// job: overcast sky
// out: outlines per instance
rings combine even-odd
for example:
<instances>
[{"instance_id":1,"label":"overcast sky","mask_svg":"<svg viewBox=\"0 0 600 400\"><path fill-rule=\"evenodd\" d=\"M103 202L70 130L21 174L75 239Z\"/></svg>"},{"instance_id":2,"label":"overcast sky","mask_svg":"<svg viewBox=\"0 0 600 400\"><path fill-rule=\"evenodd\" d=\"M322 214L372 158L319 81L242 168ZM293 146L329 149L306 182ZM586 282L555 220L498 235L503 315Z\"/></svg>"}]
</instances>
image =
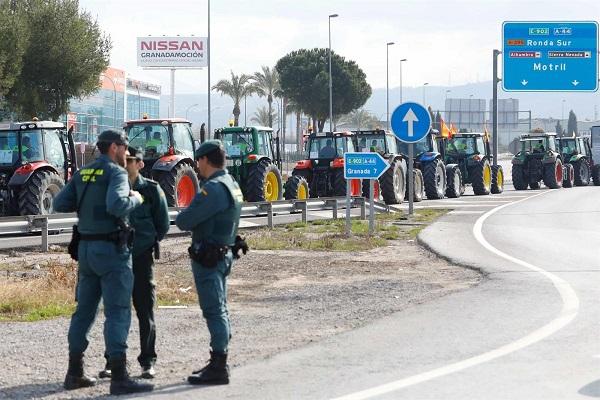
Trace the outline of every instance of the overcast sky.
<instances>
[{"instance_id":1,"label":"overcast sky","mask_svg":"<svg viewBox=\"0 0 600 400\"><path fill-rule=\"evenodd\" d=\"M362 0L304 0L286 1L264 0L212 0L211 7L212 82L228 77L230 69L237 73L253 73L263 65L273 66L278 59L290 51L301 48L328 47L328 14L338 13L339 17L332 20L332 48L339 54L357 62L367 75L367 81L375 88L386 87L386 43L392 41L397 44L390 47L390 87L399 86L399 60L406 57L409 61L403 64L403 78L405 86L421 86L425 81L432 85L457 85L491 79L492 49L501 47L501 24L507 20L600 20L600 0L527 1L523 0ZM136 37L151 35L184 35L207 36L207 0L186 1L182 0L81 0L79 5L98 19L101 26L111 37L113 42L111 65L126 70L134 76L163 84L163 94L169 93L169 71L144 71L136 66ZM177 71L176 93L191 93L206 92L207 72L203 71Z\"/></svg>"}]
</instances>

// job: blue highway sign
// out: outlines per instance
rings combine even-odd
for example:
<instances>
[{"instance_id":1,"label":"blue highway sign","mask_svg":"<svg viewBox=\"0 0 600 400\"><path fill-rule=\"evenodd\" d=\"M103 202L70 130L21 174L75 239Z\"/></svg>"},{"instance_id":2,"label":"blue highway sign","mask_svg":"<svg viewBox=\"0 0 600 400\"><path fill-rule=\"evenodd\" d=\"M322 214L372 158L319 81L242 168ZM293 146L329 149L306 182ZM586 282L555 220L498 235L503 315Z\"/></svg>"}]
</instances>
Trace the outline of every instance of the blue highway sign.
<instances>
[{"instance_id":1,"label":"blue highway sign","mask_svg":"<svg viewBox=\"0 0 600 400\"><path fill-rule=\"evenodd\" d=\"M379 153L373 152L358 153L353 152L344 153L344 179L377 179L389 168L389 164L387 162Z\"/></svg>"},{"instance_id":2,"label":"blue highway sign","mask_svg":"<svg viewBox=\"0 0 600 400\"><path fill-rule=\"evenodd\" d=\"M417 103L411 102L405 102L397 107L392 114L391 119L391 126L394 133L399 140L408 143L414 143L419 141L427 135L431 128L431 116L427 108Z\"/></svg>"},{"instance_id":3,"label":"blue highway sign","mask_svg":"<svg viewBox=\"0 0 600 400\"><path fill-rule=\"evenodd\" d=\"M510 21L503 24L503 72L502 81L504 91L596 91L598 87L598 22L562 22L552 21L524 22Z\"/></svg>"}]
</instances>

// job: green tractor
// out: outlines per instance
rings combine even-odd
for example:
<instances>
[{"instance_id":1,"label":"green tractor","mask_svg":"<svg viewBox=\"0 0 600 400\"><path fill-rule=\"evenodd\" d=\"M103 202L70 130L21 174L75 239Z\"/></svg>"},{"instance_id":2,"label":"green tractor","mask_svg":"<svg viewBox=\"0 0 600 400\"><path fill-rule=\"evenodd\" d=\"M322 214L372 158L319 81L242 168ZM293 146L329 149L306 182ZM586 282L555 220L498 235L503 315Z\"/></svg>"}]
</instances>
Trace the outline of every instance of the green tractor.
<instances>
[{"instance_id":1,"label":"green tractor","mask_svg":"<svg viewBox=\"0 0 600 400\"><path fill-rule=\"evenodd\" d=\"M234 177L241 187L245 200L249 202L276 201L283 199L283 188L281 170L281 161L279 143L278 139L273 137L273 129L266 127L229 127L215 130L215 139L222 140L227 156L227 170Z\"/></svg>"},{"instance_id":2,"label":"green tractor","mask_svg":"<svg viewBox=\"0 0 600 400\"><path fill-rule=\"evenodd\" d=\"M445 141L446 146L445 157L446 164L458 164L462 177L461 194L463 194L465 189L465 184L471 184L475 195L487 195L491 193L497 194L503 192L504 186L504 175L501 165L493 166L489 142L485 133L465 133L461 132L453 135Z\"/></svg>"},{"instance_id":3,"label":"green tractor","mask_svg":"<svg viewBox=\"0 0 600 400\"><path fill-rule=\"evenodd\" d=\"M546 187L553 189L561 188L563 184L563 177L570 173L563 164L562 155L556 150L556 133L546 133L539 129L537 129L528 134L521 135L520 142L520 149L515 155L512 160L512 175L513 185L516 190L525 190L529 187L532 189L539 189L542 180Z\"/></svg>"},{"instance_id":4,"label":"green tractor","mask_svg":"<svg viewBox=\"0 0 600 400\"><path fill-rule=\"evenodd\" d=\"M564 137L558 138L558 142L561 154L565 163L569 168L569 174L565 174L563 182L563 187L581 186L585 186L589 185L591 180L593 169L599 167L594 165L590 143L588 138L573 136L571 137ZM595 185L600 185L600 182L593 181Z\"/></svg>"}]
</instances>

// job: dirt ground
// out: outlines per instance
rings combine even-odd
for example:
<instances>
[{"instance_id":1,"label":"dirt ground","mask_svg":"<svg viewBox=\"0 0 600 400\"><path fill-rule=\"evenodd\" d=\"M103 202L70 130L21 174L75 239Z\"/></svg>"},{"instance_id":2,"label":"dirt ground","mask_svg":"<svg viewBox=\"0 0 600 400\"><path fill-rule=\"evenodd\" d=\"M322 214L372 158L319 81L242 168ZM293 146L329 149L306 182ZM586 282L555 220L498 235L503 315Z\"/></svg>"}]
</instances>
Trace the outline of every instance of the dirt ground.
<instances>
[{"instance_id":1,"label":"dirt ground","mask_svg":"<svg viewBox=\"0 0 600 400\"><path fill-rule=\"evenodd\" d=\"M477 284L482 278L477 272L451 265L418 246L414 240L389 241L389 246L361 252L271 251L252 251L235 264L229 282L229 304L233 336L230 346L230 366L235 377L235 367L359 327L379 318ZM162 259L156 265L157 288L167 300L156 312L158 356L156 386L182 383L191 371L205 364L208 354L208 333L196 302L195 290L186 251L189 244L189 237L168 238L163 243ZM108 391L108 381L103 381L94 388L69 392L62 391L62 382L66 371L68 318L62 317L38 322L0 322L0 358L2 365L0 376L0 398L92 398L105 395ZM16 251L0 255L0 277L43 274L48 261L68 265L70 260L60 247L48 255ZM98 318L90 334L90 346L86 354L87 372L95 375L103 366L102 313ZM136 359L139 349L137 319L133 316L129 340L130 372L136 377L140 372Z\"/></svg>"}]
</instances>

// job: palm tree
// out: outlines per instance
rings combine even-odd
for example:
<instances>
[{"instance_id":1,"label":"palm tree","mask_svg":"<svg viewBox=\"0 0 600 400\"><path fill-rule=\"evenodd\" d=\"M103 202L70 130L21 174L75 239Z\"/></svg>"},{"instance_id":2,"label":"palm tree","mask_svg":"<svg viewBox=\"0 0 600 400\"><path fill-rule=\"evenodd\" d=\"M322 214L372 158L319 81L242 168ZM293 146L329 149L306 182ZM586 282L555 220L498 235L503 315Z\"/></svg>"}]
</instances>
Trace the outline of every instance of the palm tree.
<instances>
[{"instance_id":1,"label":"palm tree","mask_svg":"<svg viewBox=\"0 0 600 400\"><path fill-rule=\"evenodd\" d=\"M257 88L256 85L251 82L251 76L244 74L237 76L231 71L231 80L222 79L211 88L222 94L220 95L226 95L232 98L234 102L233 112L234 118L234 125L239 126L240 106L240 101L246 96L256 93Z\"/></svg>"},{"instance_id":2,"label":"palm tree","mask_svg":"<svg viewBox=\"0 0 600 400\"><path fill-rule=\"evenodd\" d=\"M270 68L266 66L262 66L262 72L256 72L252 78L254 80L256 89L255 93L262 97L267 97L268 105L268 116L272 115L272 106L273 98L282 96L281 89L279 83L279 76L277 70L274 68ZM273 118L270 116L268 126L273 127Z\"/></svg>"},{"instance_id":3,"label":"palm tree","mask_svg":"<svg viewBox=\"0 0 600 400\"><path fill-rule=\"evenodd\" d=\"M352 111L351 113L350 113L343 116L340 120L340 125L349 125L359 130L365 128L372 129L378 126L378 122L377 118L368 111L363 108Z\"/></svg>"},{"instance_id":4,"label":"palm tree","mask_svg":"<svg viewBox=\"0 0 600 400\"><path fill-rule=\"evenodd\" d=\"M251 119L251 121L261 126L268 126L269 123L277 120L277 115L272 111L270 116L267 108L263 106L256 111Z\"/></svg>"}]
</instances>

